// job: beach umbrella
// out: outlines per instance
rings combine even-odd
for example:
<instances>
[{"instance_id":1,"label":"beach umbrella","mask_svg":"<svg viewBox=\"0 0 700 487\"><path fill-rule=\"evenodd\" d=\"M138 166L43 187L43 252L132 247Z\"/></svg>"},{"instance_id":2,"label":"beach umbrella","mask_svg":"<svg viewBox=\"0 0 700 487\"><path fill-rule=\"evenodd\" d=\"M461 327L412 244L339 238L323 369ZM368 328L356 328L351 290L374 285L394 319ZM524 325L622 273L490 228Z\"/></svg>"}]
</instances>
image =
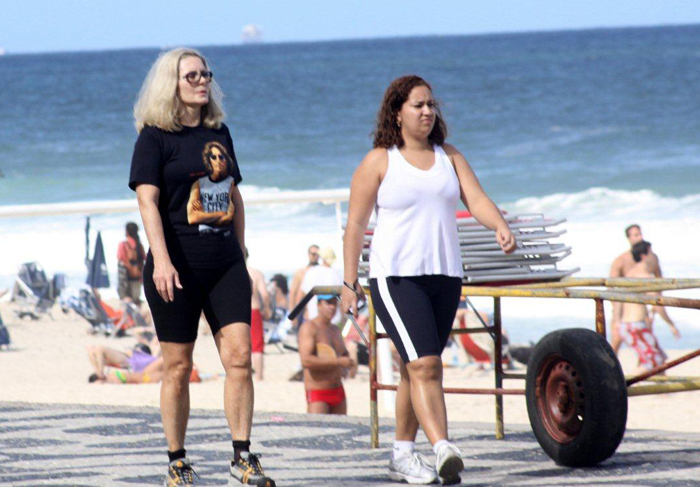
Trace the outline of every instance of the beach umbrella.
<instances>
[{"instance_id":1,"label":"beach umbrella","mask_svg":"<svg viewBox=\"0 0 700 487\"><path fill-rule=\"evenodd\" d=\"M90 262L88 269L88 277L86 281L86 284L93 288L109 288L110 286L104 250L100 232L98 232L92 260Z\"/></svg>"}]
</instances>

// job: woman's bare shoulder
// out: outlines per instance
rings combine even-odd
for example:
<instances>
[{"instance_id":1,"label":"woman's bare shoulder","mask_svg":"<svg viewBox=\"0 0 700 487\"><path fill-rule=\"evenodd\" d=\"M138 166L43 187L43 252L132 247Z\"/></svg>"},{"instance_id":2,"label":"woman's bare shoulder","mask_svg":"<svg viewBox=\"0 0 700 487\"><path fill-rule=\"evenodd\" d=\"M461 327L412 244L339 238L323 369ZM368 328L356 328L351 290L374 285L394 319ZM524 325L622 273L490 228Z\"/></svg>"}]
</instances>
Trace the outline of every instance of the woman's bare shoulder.
<instances>
[{"instance_id":1,"label":"woman's bare shoulder","mask_svg":"<svg viewBox=\"0 0 700 487\"><path fill-rule=\"evenodd\" d=\"M374 148L368 152L363 160L363 163L376 164L386 163L388 160L388 156L387 149L381 148Z\"/></svg>"},{"instance_id":2,"label":"woman's bare shoulder","mask_svg":"<svg viewBox=\"0 0 700 487\"><path fill-rule=\"evenodd\" d=\"M386 171L388 164L388 159L387 150L383 148L375 148L370 150L363 159L358 168L358 173L365 174L378 174L383 175Z\"/></svg>"},{"instance_id":3,"label":"woman's bare shoulder","mask_svg":"<svg viewBox=\"0 0 700 487\"><path fill-rule=\"evenodd\" d=\"M459 150L454 146L452 144L444 143L442 146L443 149L448 156L459 156L463 157L463 156Z\"/></svg>"}]
</instances>

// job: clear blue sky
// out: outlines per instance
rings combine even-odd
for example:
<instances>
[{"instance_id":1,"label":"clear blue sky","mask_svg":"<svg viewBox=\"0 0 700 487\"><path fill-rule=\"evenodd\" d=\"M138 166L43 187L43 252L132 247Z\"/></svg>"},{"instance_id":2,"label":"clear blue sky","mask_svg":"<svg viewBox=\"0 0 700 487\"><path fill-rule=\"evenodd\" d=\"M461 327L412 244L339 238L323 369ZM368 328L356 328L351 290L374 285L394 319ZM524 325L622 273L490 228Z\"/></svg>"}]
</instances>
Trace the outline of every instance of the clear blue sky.
<instances>
[{"instance_id":1,"label":"clear blue sky","mask_svg":"<svg viewBox=\"0 0 700 487\"><path fill-rule=\"evenodd\" d=\"M431 0L195 0L19 0L0 3L0 45L10 53L110 49L183 45L223 45L240 43L243 25L254 24L261 26L267 42L343 39L444 34L470 34L526 31L700 23L700 0L690 0Z\"/></svg>"}]
</instances>

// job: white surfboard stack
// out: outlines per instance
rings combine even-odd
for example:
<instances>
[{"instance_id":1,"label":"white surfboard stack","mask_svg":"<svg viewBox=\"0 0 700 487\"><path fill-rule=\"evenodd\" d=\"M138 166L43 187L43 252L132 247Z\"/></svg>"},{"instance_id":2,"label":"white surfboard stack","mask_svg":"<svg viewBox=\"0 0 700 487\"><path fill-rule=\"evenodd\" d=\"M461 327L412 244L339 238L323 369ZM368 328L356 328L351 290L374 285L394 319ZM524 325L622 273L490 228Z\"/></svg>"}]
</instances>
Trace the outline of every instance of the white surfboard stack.
<instances>
[{"instance_id":1,"label":"white surfboard stack","mask_svg":"<svg viewBox=\"0 0 700 487\"><path fill-rule=\"evenodd\" d=\"M464 284L523 282L557 280L577 272L581 268L559 269L558 264L571 254L571 248L562 243L550 243L550 240L555 239L566 233L566 229L556 229L552 228L565 223L566 219L550 219L541 214L523 214L519 215L504 215L517 241L517 248L512 254L505 254L496 241L495 233L480 224L472 217L457 217L458 233L464 270ZM371 225L365 237L365 245L359 267L360 277L367 277L369 272L369 249L373 229Z\"/></svg>"}]
</instances>

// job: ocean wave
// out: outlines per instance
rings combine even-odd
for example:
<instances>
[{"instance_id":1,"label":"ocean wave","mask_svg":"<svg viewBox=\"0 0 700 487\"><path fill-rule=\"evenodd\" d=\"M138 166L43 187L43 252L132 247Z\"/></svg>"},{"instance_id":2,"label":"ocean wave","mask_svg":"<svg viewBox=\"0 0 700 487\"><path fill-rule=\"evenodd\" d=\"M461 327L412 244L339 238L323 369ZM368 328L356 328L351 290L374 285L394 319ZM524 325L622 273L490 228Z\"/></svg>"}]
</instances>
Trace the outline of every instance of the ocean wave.
<instances>
[{"instance_id":1,"label":"ocean wave","mask_svg":"<svg viewBox=\"0 0 700 487\"><path fill-rule=\"evenodd\" d=\"M582 268L576 277L603 277L608 275L611 262L630 247L624 236L624 227L630 223L642 224L645 238L651 241L667 277L700 278L700 261L696 244L700 239L700 194L675 198L662 196L650 190L629 191L604 188L591 188L577 193L558 193L540 197L524 198L501 206L511 213L543 213L550 217L566 217L568 222L554 228L568 231L557 240L572 247L572 255L559 264L561 269ZM333 247L339 258L335 268L342 269L342 233L337 224L333 206L305 203L299 204L252 206L247 209L246 243L250 251L250 264L269 277L278 272L289 275L304 265L309 244ZM0 219L0 233L2 237L3 258L0 262L0 288L11 286L16 269L22 262L39 261L50 275L56 272L67 273L72 286L85 281L85 218L77 215L18 219ZM550 328L592 323L593 315L591 303L586 300L536 299L506 299L503 312L507 322L526 326L528 335L536 330L543 332ZM97 230L101 231L113 289L106 294L112 296L116 282L116 249L124 234L124 223L130 220L141 222L138 212L97 216L91 219L91 252ZM697 311L672 309L670 313L684 333L697 323ZM244 197L290 193L277 188L242 186ZM700 298L699 290L688 290L671 294L692 298Z\"/></svg>"},{"instance_id":2,"label":"ocean wave","mask_svg":"<svg viewBox=\"0 0 700 487\"><path fill-rule=\"evenodd\" d=\"M645 189L632 191L611 189L603 187L594 187L581 192L571 193L557 193L540 197L529 197L500 205L505 209L513 213L543 213L553 217L565 217L571 220L594 221L646 220L675 220L700 218L700 193L678 197L663 196L651 190Z\"/></svg>"}]
</instances>

